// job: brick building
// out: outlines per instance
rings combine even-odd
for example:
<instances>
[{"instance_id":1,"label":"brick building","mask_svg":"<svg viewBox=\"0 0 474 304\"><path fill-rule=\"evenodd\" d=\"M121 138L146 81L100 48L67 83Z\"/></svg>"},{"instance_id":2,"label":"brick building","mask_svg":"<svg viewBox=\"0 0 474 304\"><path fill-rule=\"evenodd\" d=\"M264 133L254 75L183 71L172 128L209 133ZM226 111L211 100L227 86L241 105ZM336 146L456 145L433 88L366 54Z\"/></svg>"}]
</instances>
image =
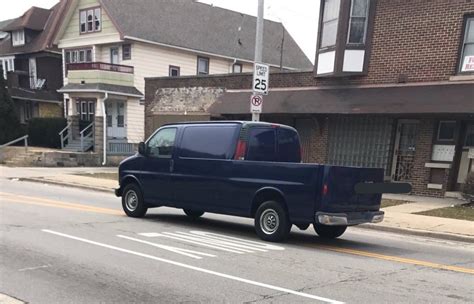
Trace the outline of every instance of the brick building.
<instances>
[{"instance_id":1,"label":"brick building","mask_svg":"<svg viewBox=\"0 0 474 304\"><path fill-rule=\"evenodd\" d=\"M384 168L387 180L412 182L414 194L441 196L458 191L469 172L474 171L474 50L474 1L468 0L410 0L321 0L320 22L314 71L273 73L270 77L270 94L264 97L263 120L285 123L296 127L301 135L305 161ZM146 134L166 121L212 118L217 119L250 119L249 102L251 91L251 74L222 76L165 78L151 78L146 81Z\"/></svg>"}]
</instances>

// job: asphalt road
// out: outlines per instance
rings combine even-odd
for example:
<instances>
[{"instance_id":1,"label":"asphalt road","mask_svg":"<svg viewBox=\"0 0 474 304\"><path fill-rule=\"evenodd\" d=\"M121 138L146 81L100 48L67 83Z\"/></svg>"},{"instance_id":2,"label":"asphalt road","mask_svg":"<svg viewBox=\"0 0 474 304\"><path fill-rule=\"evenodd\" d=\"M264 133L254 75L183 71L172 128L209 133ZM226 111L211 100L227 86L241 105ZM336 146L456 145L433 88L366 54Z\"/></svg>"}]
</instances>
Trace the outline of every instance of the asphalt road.
<instances>
[{"instance_id":1,"label":"asphalt road","mask_svg":"<svg viewBox=\"0 0 474 304\"><path fill-rule=\"evenodd\" d=\"M294 227L290 239L282 244L264 243L255 236L252 220L220 215L206 214L200 220L192 220L186 217L181 210L166 208L151 209L145 219L126 218L121 211L120 200L109 194L48 185L0 179L0 292L30 303L160 303L180 302L201 303L296 303L300 302L343 303L471 303L474 298L474 245L470 244L351 228L340 239L328 242L318 238L311 228L302 232Z\"/></svg>"}]
</instances>

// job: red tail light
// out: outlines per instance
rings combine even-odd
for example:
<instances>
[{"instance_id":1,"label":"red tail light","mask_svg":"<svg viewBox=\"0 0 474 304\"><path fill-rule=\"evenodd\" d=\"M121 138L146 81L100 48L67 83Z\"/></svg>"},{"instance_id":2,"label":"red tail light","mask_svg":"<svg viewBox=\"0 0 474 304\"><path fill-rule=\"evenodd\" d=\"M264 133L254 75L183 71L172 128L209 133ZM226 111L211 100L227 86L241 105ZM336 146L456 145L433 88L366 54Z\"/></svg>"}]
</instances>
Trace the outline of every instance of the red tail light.
<instances>
[{"instance_id":1,"label":"red tail light","mask_svg":"<svg viewBox=\"0 0 474 304\"><path fill-rule=\"evenodd\" d=\"M328 194L329 190L327 184L324 184L323 187L322 191L324 196Z\"/></svg>"},{"instance_id":2,"label":"red tail light","mask_svg":"<svg viewBox=\"0 0 474 304\"><path fill-rule=\"evenodd\" d=\"M237 144L237 146L234 158L236 160L244 160L245 158L246 149L246 145L245 141L241 140L239 140Z\"/></svg>"}]
</instances>

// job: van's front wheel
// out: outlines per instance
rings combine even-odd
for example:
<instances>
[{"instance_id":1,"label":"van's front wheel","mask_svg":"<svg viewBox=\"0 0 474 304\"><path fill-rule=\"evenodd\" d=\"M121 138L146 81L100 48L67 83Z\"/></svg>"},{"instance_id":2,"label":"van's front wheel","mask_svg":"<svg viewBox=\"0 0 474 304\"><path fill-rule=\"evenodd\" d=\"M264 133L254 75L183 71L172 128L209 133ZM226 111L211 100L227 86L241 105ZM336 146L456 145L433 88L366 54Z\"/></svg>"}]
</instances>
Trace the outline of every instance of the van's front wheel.
<instances>
[{"instance_id":1,"label":"van's front wheel","mask_svg":"<svg viewBox=\"0 0 474 304\"><path fill-rule=\"evenodd\" d=\"M314 229L318 235L319 237L327 239L332 239L336 238L340 236L346 231L347 227L348 226L330 226L317 224L313 224Z\"/></svg>"},{"instance_id":2,"label":"van's front wheel","mask_svg":"<svg viewBox=\"0 0 474 304\"><path fill-rule=\"evenodd\" d=\"M277 202L273 201L267 201L261 205L257 210L255 217L255 227L257 235L263 240L273 242L279 242L285 240L288 236L291 229L291 224L288 217L287 213L283 206Z\"/></svg>"},{"instance_id":3,"label":"van's front wheel","mask_svg":"<svg viewBox=\"0 0 474 304\"><path fill-rule=\"evenodd\" d=\"M148 209L143 199L142 193L138 185L132 183L125 186L122 196L122 205L123 209L127 216L132 217L138 218L143 217L146 213Z\"/></svg>"}]
</instances>

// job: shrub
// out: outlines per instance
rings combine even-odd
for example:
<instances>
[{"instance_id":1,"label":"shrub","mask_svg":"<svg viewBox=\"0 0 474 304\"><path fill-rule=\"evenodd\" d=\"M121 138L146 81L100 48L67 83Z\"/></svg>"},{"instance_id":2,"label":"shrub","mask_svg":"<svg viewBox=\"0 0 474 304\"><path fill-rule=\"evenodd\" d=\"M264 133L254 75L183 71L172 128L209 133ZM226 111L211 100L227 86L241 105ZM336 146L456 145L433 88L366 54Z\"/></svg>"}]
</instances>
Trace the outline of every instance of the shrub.
<instances>
[{"instance_id":1,"label":"shrub","mask_svg":"<svg viewBox=\"0 0 474 304\"><path fill-rule=\"evenodd\" d=\"M474 199L474 172L470 172L467 177L465 182L462 187L462 192L465 198L472 200Z\"/></svg>"},{"instance_id":2,"label":"shrub","mask_svg":"<svg viewBox=\"0 0 474 304\"><path fill-rule=\"evenodd\" d=\"M31 145L44 147L57 148L61 147L59 132L66 127L67 123L66 118L31 118L28 123L28 128L29 142Z\"/></svg>"},{"instance_id":3,"label":"shrub","mask_svg":"<svg viewBox=\"0 0 474 304\"><path fill-rule=\"evenodd\" d=\"M0 69L0 145L8 142L22 136L26 134L24 128L22 128L19 120L15 112L14 107L14 103L10 96L8 92L1 68Z\"/></svg>"}]
</instances>

